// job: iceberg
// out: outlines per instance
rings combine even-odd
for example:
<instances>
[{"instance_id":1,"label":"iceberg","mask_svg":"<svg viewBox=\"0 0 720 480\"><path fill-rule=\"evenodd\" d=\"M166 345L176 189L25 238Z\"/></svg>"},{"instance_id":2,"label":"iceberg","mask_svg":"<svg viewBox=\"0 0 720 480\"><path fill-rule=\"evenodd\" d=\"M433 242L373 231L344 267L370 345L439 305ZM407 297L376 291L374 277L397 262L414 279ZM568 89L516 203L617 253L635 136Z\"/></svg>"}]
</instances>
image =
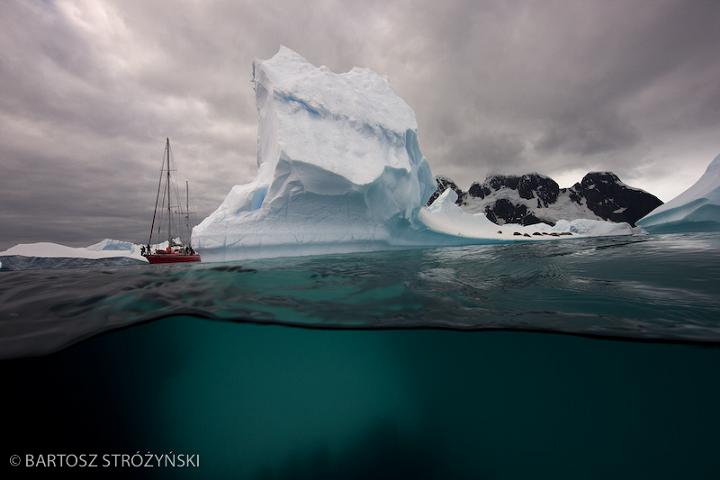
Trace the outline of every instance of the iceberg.
<instances>
[{"instance_id":1,"label":"iceberg","mask_svg":"<svg viewBox=\"0 0 720 480\"><path fill-rule=\"evenodd\" d=\"M42 242L18 244L4 251L0 251L0 269L9 270L20 270L42 268L67 268L86 267L98 264L109 265L133 265L136 261L147 263L147 259L141 255L142 245L127 241L111 239L106 239L86 247L73 247L51 242ZM167 247L168 241L152 245L152 249L163 249ZM176 243L180 241L179 237L175 239Z\"/></svg>"},{"instance_id":2,"label":"iceberg","mask_svg":"<svg viewBox=\"0 0 720 480\"><path fill-rule=\"evenodd\" d=\"M700 231L720 231L720 154L709 165L699 180L685 191L665 204L660 206L638 221L639 225L651 233L695 232Z\"/></svg>"},{"instance_id":3,"label":"iceberg","mask_svg":"<svg viewBox=\"0 0 720 480\"><path fill-rule=\"evenodd\" d=\"M71 247L56 243L48 242L38 242L34 243L18 244L4 251L0 251L0 257L5 256L15 256L49 258L71 258L100 259L124 257L131 258L142 261L147 261L140 254L141 245L123 241L108 239L102 241L87 247Z\"/></svg>"},{"instance_id":4,"label":"iceberg","mask_svg":"<svg viewBox=\"0 0 720 480\"><path fill-rule=\"evenodd\" d=\"M394 245L427 243L418 225L414 235L404 235L411 230L418 211L435 190L435 183L427 162L421 153L417 137L417 124L413 110L394 92L386 79L368 69L356 67L346 73L336 74L323 67L315 67L294 51L283 46L270 60L256 60L253 67L258 117L257 176L251 183L234 187L216 210L193 229L192 240L206 261L226 260L256 256L275 256L379 249Z\"/></svg>"},{"instance_id":5,"label":"iceberg","mask_svg":"<svg viewBox=\"0 0 720 480\"><path fill-rule=\"evenodd\" d=\"M99 242L86 247L88 250L99 251L127 251L132 252L137 249L139 249L139 245L133 243L128 241L124 241L112 239L104 239Z\"/></svg>"},{"instance_id":6,"label":"iceberg","mask_svg":"<svg viewBox=\"0 0 720 480\"><path fill-rule=\"evenodd\" d=\"M472 216L473 221L482 222L470 235L457 234L463 229L451 222L459 218L450 210L438 207L424 207L436 188L434 178L418 143L417 122L412 108L394 92L386 78L368 69L356 67L345 73L334 73L324 66L316 67L292 50L282 46L272 58L253 62L253 79L258 117L257 174L251 182L233 187L219 207L192 230L192 242L207 262L249 258L349 252L418 246L454 245L528 239L499 237L494 223L491 231L480 216Z\"/></svg>"}]
</instances>

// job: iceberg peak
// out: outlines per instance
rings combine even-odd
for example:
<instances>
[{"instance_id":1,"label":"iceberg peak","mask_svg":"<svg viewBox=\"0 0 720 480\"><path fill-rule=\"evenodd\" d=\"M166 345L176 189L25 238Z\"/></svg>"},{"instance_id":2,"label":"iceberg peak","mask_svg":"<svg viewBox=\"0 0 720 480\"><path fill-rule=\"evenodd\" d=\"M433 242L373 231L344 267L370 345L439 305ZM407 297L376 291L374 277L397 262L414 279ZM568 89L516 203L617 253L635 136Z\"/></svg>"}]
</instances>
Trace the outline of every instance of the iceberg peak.
<instances>
[{"instance_id":1,"label":"iceberg peak","mask_svg":"<svg viewBox=\"0 0 720 480\"><path fill-rule=\"evenodd\" d=\"M373 125L382 125L395 132L403 132L408 129L417 130L417 124L414 113L410 106L395 93L386 78L367 68L355 67L345 73L336 73L324 66L316 67L295 51L285 46L281 46L276 54L269 60L254 60L255 80L267 83L268 79L276 92L282 92L289 96L306 101L311 107L328 109L335 114L344 116Z\"/></svg>"},{"instance_id":2,"label":"iceberg peak","mask_svg":"<svg viewBox=\"0 0 720 480\"><path fill-rule=\"evenodd\" d=\"M720 171L720 154L719 154L711 161L706 170L706 173L717 171Z\"/></svg>"}]
</instances>

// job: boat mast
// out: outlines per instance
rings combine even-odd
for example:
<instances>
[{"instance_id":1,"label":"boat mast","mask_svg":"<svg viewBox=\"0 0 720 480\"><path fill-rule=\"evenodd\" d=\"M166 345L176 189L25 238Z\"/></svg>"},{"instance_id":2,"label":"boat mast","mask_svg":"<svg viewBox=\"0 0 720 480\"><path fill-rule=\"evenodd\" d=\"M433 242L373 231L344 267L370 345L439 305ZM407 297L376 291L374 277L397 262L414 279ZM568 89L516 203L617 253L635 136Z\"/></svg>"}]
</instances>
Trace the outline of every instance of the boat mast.
<instances>
[{"instance_id":1,"label":"boat mast","mask_svg":"<svg viewBox=\"0 0 720 480\"><path fill-rule=\"evenodd\" d=\"M188 236L187 241L187 245L189 246L191 242L190 243L190 239L191 233L190 235L189 218L189 183L187 179L186 180L186 210L185 214L186 222L186 227Z\"/></svg>"},{"instance_id":2,"label":"boat mast","mask_svg":"<svg viewBox=\"0 0 720 480\"><path fill-rule=\"evenodd\" d=\"M170 138L166 137L167 164L167 197L168 219L168 247L172 247L171 219L170 193L170 148L169 139Z\"/></svg>"},{"instance_id":3,"label":"boat mast","mask_svg":"<svg viewBox=\"0 0 720 480\"><path fill-rule=\"evenodd\" d=\"M163 158L161 164L161 169L156 196L156 200L154 210L153 217L151 225L150 233L147 245L147 250L150 254L150 249L152 242L152 237L154 229L157 213L159 202L159 196L161 188L163 172L163 168L165 161L163 153Z\"/></svg>"}]
</instances>

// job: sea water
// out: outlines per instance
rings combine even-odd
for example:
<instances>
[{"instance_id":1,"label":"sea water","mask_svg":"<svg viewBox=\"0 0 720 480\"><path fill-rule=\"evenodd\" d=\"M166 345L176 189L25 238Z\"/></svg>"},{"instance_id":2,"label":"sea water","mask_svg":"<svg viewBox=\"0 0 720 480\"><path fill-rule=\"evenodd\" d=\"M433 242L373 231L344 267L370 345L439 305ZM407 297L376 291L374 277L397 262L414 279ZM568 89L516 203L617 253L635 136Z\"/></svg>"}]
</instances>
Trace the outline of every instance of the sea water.
<instances>
[{"instance_id":1,"label":"sea water","mask_svg":"<svg viewBox=\"0 0 720 480\"><path fill-rule=\"evenodd\" d=\"M155 266L100 263L72 268L72 262L0 273L0 316L2 399L7 454L30 452L186 452L201 455L199 471L155 470L144 475L250 478L714 478L720 474L717 440L720 429L720 348L720 235L687 234L609 238L523 244L411 250L217 264ZM5 259L2 268L18 264L18 259Z\"/></svg>"}]
</instances>

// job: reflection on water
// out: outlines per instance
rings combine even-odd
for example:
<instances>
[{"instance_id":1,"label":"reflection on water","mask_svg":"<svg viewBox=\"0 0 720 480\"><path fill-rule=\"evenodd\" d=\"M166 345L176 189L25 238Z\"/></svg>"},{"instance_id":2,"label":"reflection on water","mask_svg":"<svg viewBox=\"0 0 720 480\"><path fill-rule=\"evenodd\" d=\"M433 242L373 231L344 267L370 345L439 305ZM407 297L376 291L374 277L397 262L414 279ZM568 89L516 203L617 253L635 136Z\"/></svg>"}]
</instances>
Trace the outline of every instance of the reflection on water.
<instances>
[{"instance_id":1,"label":"reflection on water","mask_svg":"<svg viewBox=\"0 0 720 480\"><path fill-rule=\"evenodd\" d=\"M288 324L317 328L391 328L414 327L470 329L518 329L641 339L710 342L720 341L720 235L667 235L586 239L506 245L472 246L248 261L241 263L152 266L119 266L101 265L94 268L55 269L48 265L42 269L4 272L0 275L0 356L9 357L48 352L107 329L177 314L222 320Z\"/></svg>"}]
</instances>

